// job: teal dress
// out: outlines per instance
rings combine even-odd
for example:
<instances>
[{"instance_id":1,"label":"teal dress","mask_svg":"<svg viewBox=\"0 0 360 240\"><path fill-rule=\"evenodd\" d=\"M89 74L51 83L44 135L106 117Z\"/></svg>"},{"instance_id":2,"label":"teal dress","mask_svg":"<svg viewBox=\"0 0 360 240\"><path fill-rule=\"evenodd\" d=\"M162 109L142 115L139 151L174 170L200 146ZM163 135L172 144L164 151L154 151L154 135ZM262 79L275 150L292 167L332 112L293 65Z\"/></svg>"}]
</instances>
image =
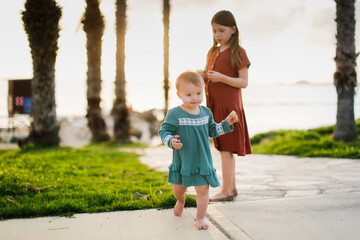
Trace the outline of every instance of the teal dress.
<instances>
[{"instance_id":1,"label":"teal dress","mask_svg":"<svg viewBox=\"0 0 360 240\"><path fill-rule=\"evenodd\" d=\"M171 165L169 167L168 182L175 184L181 184L186 188L190 186L211 185L209 186L216 187L220 185L216 174L216 170L213 165L210 149L209 138L210 137L214 138L226 133L233 131L233 126L229 126L227 122L224 120L220 123L215 123L211 111L206 107L200 105L200 113L196 115L188 113L179 106L168 111L165 121L162 124L159 132L162 142L173 150L173 156ZM175 135L179 135L179 139L184 146L180 149L172 149L171 140Z\"/></svg>"}]
</instances>

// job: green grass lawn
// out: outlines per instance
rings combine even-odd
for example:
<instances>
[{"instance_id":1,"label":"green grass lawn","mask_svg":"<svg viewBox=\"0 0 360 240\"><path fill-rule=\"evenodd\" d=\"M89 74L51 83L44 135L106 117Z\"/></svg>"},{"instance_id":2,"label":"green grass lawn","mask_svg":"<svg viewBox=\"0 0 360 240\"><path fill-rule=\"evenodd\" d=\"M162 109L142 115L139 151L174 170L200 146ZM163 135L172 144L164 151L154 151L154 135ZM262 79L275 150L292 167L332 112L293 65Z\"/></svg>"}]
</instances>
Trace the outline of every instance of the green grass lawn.
<instances>
[{"instance_id":1,"label":"green grass lawn","mask_svg":"<svg viewBox=\"0 0 360 240\"><path fill-rule=\"evenodd\" d=\"M359 142L349 143L334 142L332 139L332 135L334 130L334 126L330 126L324 127L306 130L286 130L272 131L255 135L251 140L254 153L263 154L272 154L291 155L307 157L320 157L343 158L360 159L360 139L359 137ZM360 137L360 118L356 121L358 132Z\"/></svg>"},{"instance_id":2,"label":"green grass lawn","mask_svg":"<svg viewBox=\"0 0 360 240\"><path fill-rule=\"evenodd\" d=\"M172 208L176 202L173 196L171 186L167 181L167 173L154 170L143 164L138 159L138 155L130 152L122 152L118 149L125 146L108 143L106 144L91 145L78 149L67 147L44 149L30 147L24 150L0 150L0 219L21 218L47 216L70 216L75 213L85 213L156 208ZM196 206L195 198L187 195L187 206ZM140 147L133 144L125 147ZM138 198L135 193L142 194Z\"/></svg>"}]
</instances>

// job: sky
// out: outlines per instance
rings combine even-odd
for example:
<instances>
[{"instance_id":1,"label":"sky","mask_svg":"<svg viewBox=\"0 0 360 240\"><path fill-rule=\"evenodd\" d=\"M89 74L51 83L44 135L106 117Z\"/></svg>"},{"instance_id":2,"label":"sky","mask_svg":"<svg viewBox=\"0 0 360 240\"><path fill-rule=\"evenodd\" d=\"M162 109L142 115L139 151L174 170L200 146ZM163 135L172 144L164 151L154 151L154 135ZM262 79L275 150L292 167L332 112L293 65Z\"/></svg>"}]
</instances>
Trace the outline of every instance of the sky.
<instances>
[{"instance_id":1,"label":"sky","mask_svg":"<svg viewBox=\"0 0 360 240\"><path fill-rule=\"evenodd\" d=\"M249 84L292 84L302 80L312 83L325 83L332 84L335 67L334 59L336 44L335 2L331 0L211 0L170 0L171 11L170 16L170 95L175 97L174 81L182 71L201 69L205 66L206 54L212 43L211 17L219 10L230 10L235 16L240 33L241 45L245 48L251 63L249 71ZM154 107L163 108L163 43L162 0L128 0L127 16L126 51L126 78L127 102L136 110L144 110ZM59 114L84 114L86 110L86 38L80 20L85 8L85 0L58 0L58 5L62 7L62 17L60 21L60 36L58 42L59 48L56 65L56 100ZM7 95L7 79L32 78L32 61L27 39L21 18L21 13L24 9L25 0L15 0L11 1L1 0L0 17L0 116L6 107ZM104 110L108 111L114 98L115 60L116 45L115 26L115 0L102 0L100 6L105 18L105 31L103 39L102 70L102 105ZM356 1L356 21L360 24L360 1ZM359 31L356 31L356 48L359 52Z\"/></svg>"}]
</instances>

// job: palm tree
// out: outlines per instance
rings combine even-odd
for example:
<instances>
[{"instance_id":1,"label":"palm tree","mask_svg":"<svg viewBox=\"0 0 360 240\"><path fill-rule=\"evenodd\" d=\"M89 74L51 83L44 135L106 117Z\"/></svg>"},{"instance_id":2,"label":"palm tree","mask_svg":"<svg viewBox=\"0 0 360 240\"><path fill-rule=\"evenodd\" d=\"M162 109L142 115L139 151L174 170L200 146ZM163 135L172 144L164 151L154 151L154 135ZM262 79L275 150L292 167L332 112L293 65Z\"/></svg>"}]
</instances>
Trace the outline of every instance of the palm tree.
<instances>
[{"instance_id":1,"label":"palm tree","mask_svg":"<svg viewBox=\"0 0 360 240\"><path fill-rule=\"evenodd\" d=\"M37 145L53 145L58 146L60 141L59 134L59 125L56 114L55 93L55 65L58 47L57 43L59 36L59 21L61 17L61 9L57 4L55 0L27 0L25 4L25 11L22 12L22 19L24 23L24 27L27 34L31 51L33 66L32 93L32 115L31 130L27 140Z\"/></svg>"},{"instance_id":2,"label":"palm tree","mask_svg":"<svg viewBox=\"0 0 360 240\"><path fill-rule=\"evenodd\" d=\"M336 38L337 40L336 55L334 59L336 64L336 71L334 74L334 84L336 87L338 97L337 106L337 119L334 131L333 138L336 141L341 141L345 142L358 141L358 135L354 117L354 102L355 88L357 84L357 79L355 67L356 67L356 61L357 55L355 51L355 0L335 0L336 4L336 15L337 31Z\"/></svg>"},{"instance_id":3,"label":"palm tree","mask_svg":"<svg viewBox=\"0 0 360 240\"><path fill-rule=\"evenodd\" d=\"M97 142L109 140L109 136L106 130L106 125L102 115L102 111L100 106L101 96L100 98L101 86L101 54L102 38L104 30L104 18L100 10L98 0L86 0L87 6L82 21L84 30L87 36L87 54L88 60L87 83L87 103L88 101L87 112L88 126L92 134L92 141Z\"/></svg>"},{"instance_id":4,"label":"palm tree","mask_svg":"<svg viewBox=\"0 0 360 240\"><path fill-rule=\"evenodd\" d=\"M122 143L129 142L129 130L130 126L129 119L129 112L126 105L125 78L125 44L126 22L126 0L116 0L116 29L117 39L116 62L116 68L115 91L115 99L113 108L111 112L114 118L114 136L116 141Z\"/></svg>"},{"instance_id":5,"label":"palm tree","mask_svg":"<svg viewBox=\"0 0 360 240\"><path fill-rule=\"evenodd\" d=\"M164 88L165 100L164 117L167 113L168 109L168 102L169 82L169 23L170 9L170 5L169 0L163 0L163 14L164 34L164 40L163 38L164 44Z\"/></svg>"}]
</instances>

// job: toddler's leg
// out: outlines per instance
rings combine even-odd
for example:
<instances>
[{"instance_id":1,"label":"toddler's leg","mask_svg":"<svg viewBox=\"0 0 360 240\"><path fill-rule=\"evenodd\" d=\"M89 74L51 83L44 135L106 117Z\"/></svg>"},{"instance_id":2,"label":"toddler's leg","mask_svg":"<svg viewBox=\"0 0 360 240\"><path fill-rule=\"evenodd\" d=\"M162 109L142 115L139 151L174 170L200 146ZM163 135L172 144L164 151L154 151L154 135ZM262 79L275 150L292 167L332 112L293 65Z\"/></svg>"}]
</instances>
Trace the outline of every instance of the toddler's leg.
<instances>
[{"instance_id":1,"label":"toddler's leg","mask_svg":"<svg viewBox=\"0 0 360 240\"><path fill-rule=\"evenodd\" d=\"M182 213L185 205L185 193L187 188L185 188L181 185L183 184L173 184L173 191L174 195L177 200L176 204L174 208L174 215L177 216L181 216Z\"/></svg>"},{"instance_id":2,"label":"toddler's leg","mask_svg":"<svg viewBox=\"0 0 360 240\"><path fill-rule=\"evenodd\" d=\"M197 193L196 202L197 200L197 208L196 223L198 230L206 230L210 227L206 224L205 219L205 217L208 205L209 199L209 185L203 185L201 186L195 186L195 189Z\"/></svg>"}]
</instances>

